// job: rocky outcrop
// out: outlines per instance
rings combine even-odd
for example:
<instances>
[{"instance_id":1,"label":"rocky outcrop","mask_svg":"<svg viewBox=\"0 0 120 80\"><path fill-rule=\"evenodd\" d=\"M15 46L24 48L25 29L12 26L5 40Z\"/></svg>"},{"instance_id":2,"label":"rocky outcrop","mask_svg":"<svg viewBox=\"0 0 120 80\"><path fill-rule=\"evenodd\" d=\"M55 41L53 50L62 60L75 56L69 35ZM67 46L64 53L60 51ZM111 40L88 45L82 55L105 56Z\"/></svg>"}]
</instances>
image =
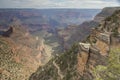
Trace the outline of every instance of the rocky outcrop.
<instances>
[{"instance_id":1,"label":"rocky outcrop","mask_svg":"<svg viewBox=\"0 0 120 80\"><path fill-rule=\"evenodd\" d=\"M10 36L13 32L13 27L9 27L9 29L5 31L0 31L0 35L4 36L5 37L10 37Z\"/></svg>"},{"instance_id":2,"label":"rocky outcrop","mask_svg":"<svg viewBox=\"0 0 120 80\"><path fill-rule=\"evenodd\" d=\"M119 79L119 72L118 70L120 69L119 67L118 60L116 60L113 56L113 55L118 56L120 47L120 35L118 31L120 24L120 11L118 10L119 11L115 11L114 14L109 17L111 19L105 19L98 27L93 29L93 30L86 40L82 42L79 43L79 45L72 47L70 50L63 54L58 56L58 57L52 59L49 63L42 67L43 68L46 70L44 72L40 71L43 69L39 68L31 77L30 80L43 80L47 79L57 80L107 80L105 79L109 80L111 79L115 80ZM62 72L63 78L60 78L61 73L59 72ZM112 52L110 52L114 49L118 49L116 51ZM111 53L115 53L113 54L111 56ZM53 69L54 67L58 67L54 69ZM115 64L116 66L112 65ZM54 65L52 63L53 61ZM49 65L52 64L51 66ZM53 68L50 67L52 66ZM51 73L54 72L53 74ZM56 70L57 68L57 72ZM56 76L53 76L54 75ZM116 75L118 76L115 76Z\"/></svg>"},{"instance_id":3,"label":"rocky outcrop","mask_svg":"<svg viewBox=\"0 0 120 80\"><path fill-rule=\"evenodd\" d=\"M100 33L98 32L97 36L94 36L94 37L96 40L96 42L94 43L89 44L91 43L79 43L79 47L78 60L78 64L77 68L80 75L84 77L84 80L87 75L87 78L92 79L93 79L92 73L92 69L97 65L106 65L107 61L105 63L104 60L107 60L106 56L108 55L109 47L110 49L109 45L110 46L109 44L110 40L110 36L106 35L104 34L106 33Z\"/></svg>"},{"instance_id":4,"label":"rocky outcrop","mask_svg":"<svg viewBox=\"0 0 120 80\"><path fill-rule=\"evenodd\" d=\"M120 7L107 7L103 9L102 10L102 11L96 15L96 17L94 19L95 21L100 22L106 18L107 17L113 14L115 11L120 9Z\"/></svg>"},{"instance_id":5,"label":"rocky outcrop","mask_svg":"<svg viewBox=\"0 0 120 80\"><path fill-rule=\"evenodd\" d=\"M103 28L99 29L99 27L93 30L93 31L90 35L87 41L87 42L91 43L90 45L89 52L85 52L83 53L84 50L80 51L79 54L80 55L84 55L82 54L86 55L86 57L87 61L82 61L85 63L83 63L80 61L82 64L78 63L81 65L79 67L83 69L79 69L80 71L78 72L82 73L83 79L86 79L84 80L88 79L93 80L95 77L95 80L96 80L93 70L100 65L102 66L106 66L110 64L111 63L108 63L110 57L109 57L110 55L108 54L112 54L109 52L114 48L120 48L120 36L119 36L120 34L118 32L119 27L117 22L119 22L119 18L118 16L120 13L119 9L118 11L115 11L113 15L109 17L111 17L111 20L108 20L110 21L104 24L101 24L101 27ZM114 22L112 21L114 18L116 22ZM99 75L104 76L104 72L103 75L101 74L98 75L101 76ZM81 60L83 58L84 60L84 56L82 58L81 56ZM108 78L110 78L108 74L107 77ZM80 44L80 46L83 45L83 44ZM115 24L114 25L114 26L111 25ZM108 25L109 23L109 27ZM85 44L87 43L83 43ZM119 78L118 76L117 78ZM118 65L119 67L119 64ZM85 68L82 68L83 67Z\"/></svg>"},{"instance_id":6,"label":"rocky outcrop","mask_svg":"<svg viewBox=\"0 0 120 80\"><path fill-rule=\"evenodd\" d=\"M35 44L39 44L40 47L40 38L39 41L37 38L37 40L31 35L29 33L26 29L23 28L23 26L18 26L16 25L18 24L14 24L17 26L11 25L13 26L11 27L7 30L3 31L3 33L4 34L0 35L0 80L24 80L28 79L32 72L33 73L41 64L41 57L44 57L39 53L43 51L43 55L44 53L43 49L40 49L43 48L43 44L42 46L41 44L42 47L39 49L36 48L37 45Z\"/></svg>"}]
</instances>

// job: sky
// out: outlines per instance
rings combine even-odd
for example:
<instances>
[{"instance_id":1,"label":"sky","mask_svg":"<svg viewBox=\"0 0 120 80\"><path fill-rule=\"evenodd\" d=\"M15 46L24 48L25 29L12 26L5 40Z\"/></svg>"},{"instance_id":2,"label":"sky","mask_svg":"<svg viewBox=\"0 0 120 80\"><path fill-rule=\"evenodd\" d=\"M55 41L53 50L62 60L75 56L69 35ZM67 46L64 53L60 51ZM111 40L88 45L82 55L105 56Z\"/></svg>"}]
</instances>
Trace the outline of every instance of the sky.
<instances>
[{"instance_id":1,"label":"sky","mask_svg":"<svg viewBox=\"0 0 120 80\"><path fill-rule=\"evenodd\" d=\"M98 9L98 8L100 9L106 7L113 7L120 6L120 0L0 0L0 8L39 8L37 9L42 8L93 8Z\"/></svg>"}]
</instances>

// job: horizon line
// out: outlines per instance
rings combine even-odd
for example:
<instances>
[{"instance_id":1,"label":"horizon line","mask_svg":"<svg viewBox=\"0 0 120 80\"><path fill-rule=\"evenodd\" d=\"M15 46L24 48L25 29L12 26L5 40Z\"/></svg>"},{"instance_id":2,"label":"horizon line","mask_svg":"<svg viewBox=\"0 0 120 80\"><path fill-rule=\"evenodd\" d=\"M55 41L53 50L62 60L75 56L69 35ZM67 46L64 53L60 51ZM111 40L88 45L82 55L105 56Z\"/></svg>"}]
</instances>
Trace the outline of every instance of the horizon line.
<instances>
[{"instance_id":1,"label":"horizon line","mask_svg":"<svg viewBox=\"0 0 120 80\"><path fill-rule=\"evenodd\" d=\"M25 8L15 7L16 8L9 7L11 8L7 7L6 8L4 7L0 7L0 9L98 9L111 8L115 8L120 7L120 6L115 6L113 7L109 7L97 8L78 8L72 7L74 8L70 7L50 7L38 8L31 8L33 7L29 8Z\"/></svg>"}]
</instances>

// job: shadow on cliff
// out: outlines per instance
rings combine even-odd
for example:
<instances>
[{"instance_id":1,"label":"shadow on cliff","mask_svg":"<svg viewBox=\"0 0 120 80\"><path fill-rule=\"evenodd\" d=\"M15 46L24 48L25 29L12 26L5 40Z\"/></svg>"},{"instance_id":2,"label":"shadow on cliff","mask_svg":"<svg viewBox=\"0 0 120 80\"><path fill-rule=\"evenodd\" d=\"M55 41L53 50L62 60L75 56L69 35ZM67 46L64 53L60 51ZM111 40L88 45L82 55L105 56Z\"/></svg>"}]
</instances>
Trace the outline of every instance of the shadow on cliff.
<instances>
[{"instance_id":1,"label":"shadow on cliff","mask_svg":"<svg viewBox=\"0 0 120 80\"><path fill-rule=\"evenodd\" d=\"M9 27L9 29L5 31L0 30L0 35L4 37L10 37L10 36L13 32L13 27Z\"/></svg>"}]
</instances>

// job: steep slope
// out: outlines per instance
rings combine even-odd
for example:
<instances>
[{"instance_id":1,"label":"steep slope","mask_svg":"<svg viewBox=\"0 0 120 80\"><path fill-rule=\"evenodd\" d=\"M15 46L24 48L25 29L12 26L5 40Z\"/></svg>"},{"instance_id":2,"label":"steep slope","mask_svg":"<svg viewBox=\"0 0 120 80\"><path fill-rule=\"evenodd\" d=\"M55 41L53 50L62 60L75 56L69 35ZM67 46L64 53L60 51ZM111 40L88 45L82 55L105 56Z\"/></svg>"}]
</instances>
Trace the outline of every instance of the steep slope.
<instances>
[{"instance_id":1,"label":"steep slope","mask_svg":"<svg viewBox=\"0 0 120 80\"><path fill-rule=\"evenodd\" d=\"M96 15L92 21L86 21L79 25L70 25L69 27L65 28L56 29L58 30L58 36L61 38L64 49L69 49L71 45L75 43L76 42L82 41L85 40L86 37L90 34L92 30L90 29L97 27L101 21L105 19L107 17L111 15L112 15L115 10L119 10L120 8L120 7L108 7L104 8L101 12Z\"/></svg>"},{"instance_id":2,"label":"steep slope","mask_svg":"<svg viewBox=\"0 0 120 80\"><path fill-rule=\"evenodd\" d=\"M62 80L66 79L71 80L68 78L73 78L73 80L77 80L78 73L75 71L77 71L76 67L77 61L77 57L76 59L77 55L78 49L77 45L75 45L71 48L72 49L63 54L59 56L57 56L49 61L44 67L42 67L38 68L37 72L34 73L30 78L30 80Z\"/></svg>"},{"instance_id":3,"label":"steep slope","mask_svg":"<svg viewBox=\"0 0 120 80\"><path fill-rule=\"evenodd\" d=\"M0 34L0 80L24 80L28 79L28 78L31 74L32 73L41 65L41 63L42 57L41 59L42 53L46 53L42 50L45 48L41 47L41 41L36 39L37 38L32 37L29 33L24 27L23 29L23 26L18 25L17 22L12 22L14 23L10 24L11 27L3 31L2 32L1 30L2 34Z\"/></svg>"},{"instance_id":4,"label":"steep slope","mask_svg":"<svg viewBox=\"0 0 120 80\"><path fill-rule=\"evenodd\" d=\"M112 14L115 10L119 10L120 8L118 7L107 7L105 8L101 11L101 12L96 15L92 21L86 21L79 25L71 25L66 28L61 28L59 29L58 27L58 34L62 40L64 49L69 49L72 44L76 42L82 41L90 34L92 30L90 29L97 27L99 25L99 21L100 22L106 18L107 17L111 15L112 15Z\"/></svg>"},{"instance_id":5,"label":"steep slope","mask_svg":"<svg viewBox=\"0 0 120 80\"><path fill-rule=\"evenodd\" d=\"M77 45L72 46L72 48L66 52L54 58L48 62L45 66L38 68L38 70L34 73L31 75L30 80L119 80L120 78L120 67L119 60L120 56L117 55L120 55L119 51L120 47L120 23L120 10L116 10L111 16L107 18L103 21L101 23L98 27L94 28L91 33L85 41L81 42Z\"/></svg>"}]
</instances>

